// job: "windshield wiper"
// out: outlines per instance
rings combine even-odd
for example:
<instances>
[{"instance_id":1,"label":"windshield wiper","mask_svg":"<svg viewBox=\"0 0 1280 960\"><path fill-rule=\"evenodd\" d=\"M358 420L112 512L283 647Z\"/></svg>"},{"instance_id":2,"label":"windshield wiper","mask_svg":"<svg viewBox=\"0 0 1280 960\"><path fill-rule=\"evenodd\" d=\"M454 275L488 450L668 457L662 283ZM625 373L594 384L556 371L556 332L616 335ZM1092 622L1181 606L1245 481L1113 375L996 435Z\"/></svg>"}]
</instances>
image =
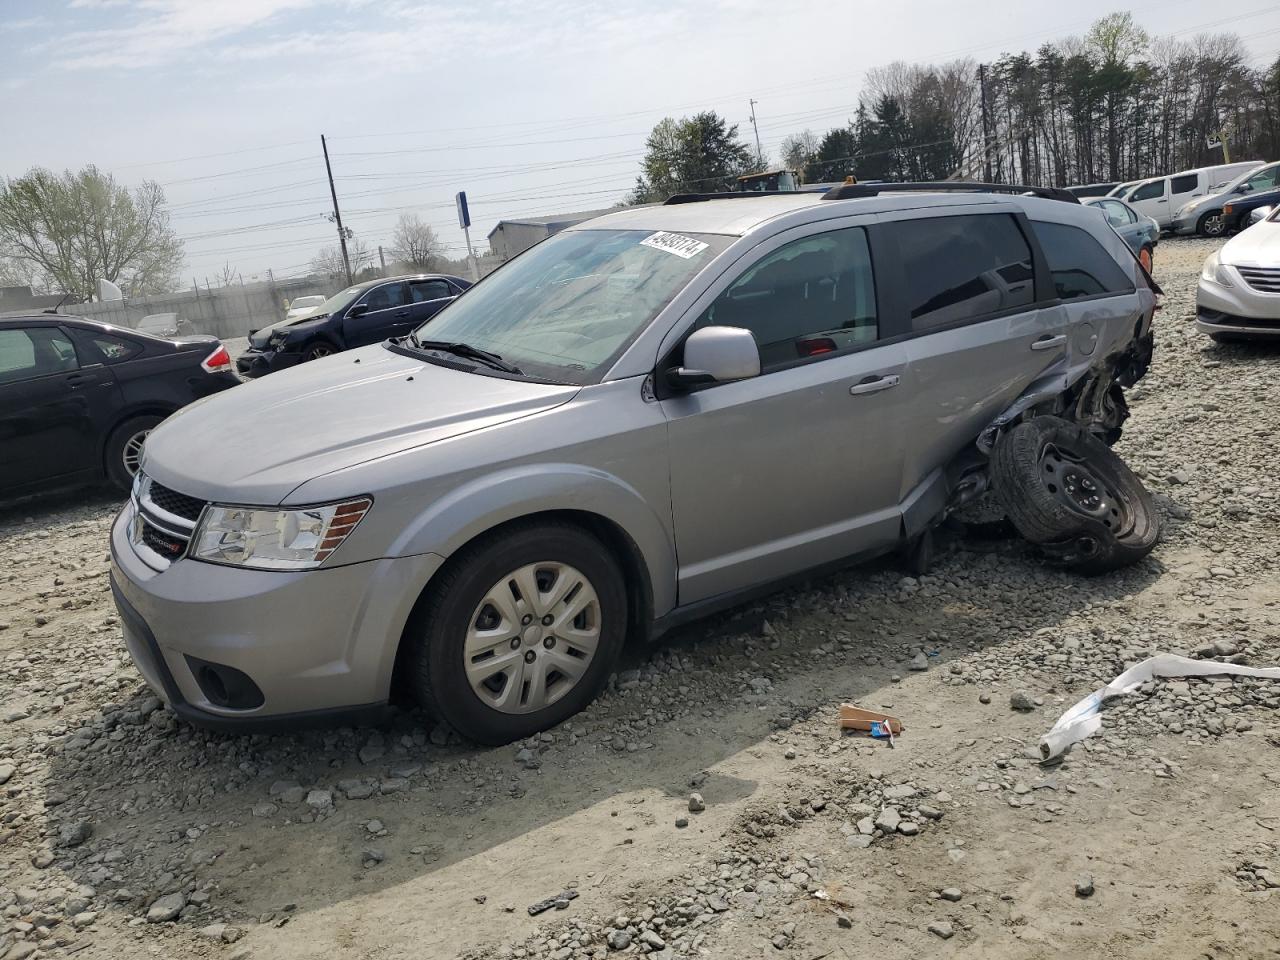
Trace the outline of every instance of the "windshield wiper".
<instances>
[{"instance_id":1,"label":"windshield wiper","mask_svg":"<svg viewBox=\"0 0 1280 960\"><path fill-rule=\"evenodd\" d=\"M515 365L503 360L501 356L461 342L430 340L419 340L415 333L410 335L410 342L418 349L439 351L478 361L492 368L511 374L522 375L523 371Z\"/></svg>"}]
</instances>

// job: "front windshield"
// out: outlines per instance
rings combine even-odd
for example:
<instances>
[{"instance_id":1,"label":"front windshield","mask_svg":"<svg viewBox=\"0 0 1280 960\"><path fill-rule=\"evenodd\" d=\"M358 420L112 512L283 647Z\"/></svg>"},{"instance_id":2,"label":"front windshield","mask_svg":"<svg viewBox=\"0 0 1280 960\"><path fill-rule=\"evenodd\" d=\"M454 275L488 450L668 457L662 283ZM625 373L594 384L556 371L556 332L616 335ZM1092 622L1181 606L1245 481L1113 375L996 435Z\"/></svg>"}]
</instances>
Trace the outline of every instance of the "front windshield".
<instances>
[{"instance_id":1,"label":"front windshield","mask_svg":"<svg viewBox=\"0 0 1280 960\"><path fill-rule=\"evenodd\" d=\"M351 286L331 296L321 304L314 308L311 312L322 314L331 314L342 310L362 293L364 288L356 286Z\"/></svg>"},{"instance_id":2,"label":"front windshield","mask_svg":"<svg viewBox=\"0 0 1280 960\"><path fill-rule=\"evenodd\" d=\"M462 343L496 354L529 375L558 382L583 384L595 381L689 280L732 242L732 237L708 234L689 235L641 230L580 230L561 233L543 241L471 289L416 332L418 339Z\"/></svg>"}]
</instances>

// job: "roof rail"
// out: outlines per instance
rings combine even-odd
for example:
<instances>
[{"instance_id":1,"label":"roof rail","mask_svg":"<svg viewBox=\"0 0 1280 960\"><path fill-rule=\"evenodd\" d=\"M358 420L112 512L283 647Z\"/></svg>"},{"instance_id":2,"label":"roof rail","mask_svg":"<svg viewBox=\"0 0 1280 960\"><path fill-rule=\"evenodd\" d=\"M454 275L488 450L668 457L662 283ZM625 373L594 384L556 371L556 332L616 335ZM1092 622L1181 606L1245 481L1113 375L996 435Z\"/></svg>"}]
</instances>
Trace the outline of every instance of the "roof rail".
<instances>
[{"instance_id":1,"label":"roof rail","mask_svg":"<svg viewBox=\"0 0 1280 960\"><path fill-rule=\"evenodd\" d=\"M824 193L823 200L838 200L871 197L890 192L968 192L1028 194L1043 198L1079 204L1079 198L1064 189L1011 184L952 181L937 181L937 182L859 183L839 185Z\"/></svg>"},{"instance_id":2,"label":"roof rail","mask_svg":"<svg viewBox=\"0 0 1280 960\"><path fill-rule=\"evenodd\" d=\"M671 205L704 201L754 197L776 195L793 195L800 191L788 190L771 190L769 191L737 191L690 193L673 195L664 201L662 205Z\"/></svg>"}]
</instances>

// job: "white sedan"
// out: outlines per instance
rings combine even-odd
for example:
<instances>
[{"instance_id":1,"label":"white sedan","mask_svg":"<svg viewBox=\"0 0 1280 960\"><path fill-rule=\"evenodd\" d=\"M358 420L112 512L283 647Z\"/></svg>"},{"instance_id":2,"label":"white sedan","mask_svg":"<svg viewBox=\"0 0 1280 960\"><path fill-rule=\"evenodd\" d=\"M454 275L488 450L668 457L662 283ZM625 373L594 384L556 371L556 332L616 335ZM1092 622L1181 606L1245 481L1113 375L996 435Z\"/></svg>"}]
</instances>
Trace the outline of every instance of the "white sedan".
<instances>
[{"instance_id":1,"label":"white sedan","mask_svg":"<svg viewBox=\"0 0 1280 960\"><path fill-rule=\"evenodd\" d=\"M310 313L325 302L326 298L322 295L309 295L296 298L288 305L285 318L286 321L297 319Z\"/></svg>"},{"instance_id":2,"label":"white sedan","mask_svg":"<svg viewBox=\"0 0 1280 960\"><path fill-rule=\"evenodd\" d=\"M1205 261L1197 291L1197 330L1219 341L1244 338L1280 336L1280 207L1237 235Z\"/></svg>"}]
</instances>

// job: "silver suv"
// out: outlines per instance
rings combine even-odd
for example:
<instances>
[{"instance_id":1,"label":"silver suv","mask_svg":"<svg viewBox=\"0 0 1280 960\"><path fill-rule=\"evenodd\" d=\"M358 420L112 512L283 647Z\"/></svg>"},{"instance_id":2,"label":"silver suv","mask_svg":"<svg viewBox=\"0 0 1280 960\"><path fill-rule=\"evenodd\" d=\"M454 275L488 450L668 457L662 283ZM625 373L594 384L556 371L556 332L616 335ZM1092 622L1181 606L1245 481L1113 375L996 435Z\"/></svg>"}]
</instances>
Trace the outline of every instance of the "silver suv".
<instances>
[{"instance_id":1,"label":"silver suv","mask_svg":"<svg viewBox=\"0 0 1280 960\"><path fill-rule=\"evenodd\" d=\"M219 727L362 716L380 710L402 688L467 737L492 744L526 736L576 713L606 684L622 646L806 572L924 543L930 529L981 485L986 456L1001 431L1036 413L1053 413L1114 439L1125 414L1122 388L1143 374L1150 358L1155 289L1133 256L1095 208L1033 196L853 184L822 193L683 197L590 220L542 242L482 281L410 336L310 363L186 407L151 434L132 496L112 529L112 583L130 653L147 682L184 718Z\"/></svg>"}]
</instances>

